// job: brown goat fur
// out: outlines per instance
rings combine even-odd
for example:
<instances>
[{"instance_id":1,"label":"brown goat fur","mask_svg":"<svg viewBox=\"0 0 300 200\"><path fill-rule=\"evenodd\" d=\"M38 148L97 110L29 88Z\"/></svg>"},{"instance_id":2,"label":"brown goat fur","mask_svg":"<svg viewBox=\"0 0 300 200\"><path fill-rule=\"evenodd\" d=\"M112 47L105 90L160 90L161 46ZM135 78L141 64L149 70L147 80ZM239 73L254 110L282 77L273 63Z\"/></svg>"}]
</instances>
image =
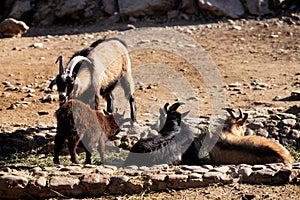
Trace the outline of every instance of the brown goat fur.
<instances>
[{"instance_id":1,"label":"brown goat fur","mask_svg":"<svg viewBox=\"0 0 300 200\"><path fill-rule=\"evenodd\" d=\"M104 156L105 146L105 142L110 138L114 136L119 133L120 129L112 114L107 113L103 114L103 113L97 110L92 110L89 106L78 100L73 99L68 101L61 106L56 112L57 124L57 133L55 137L55 154L53 160L55 164L59 164L59 154L63 146L64 141L67 139L68 141L68 146L70 153L72 163L79 163L76 154L76 149L79 143L83 144L86 154L86 159L85 163L90 164L91 162L91 153L94 148L96 148L100 154L102 164L105 161Z\"/></svg>"},{"instance_id":2,"label":"brown goat fur","mask_svg":"<svg viewBox=\"0 0 300 200\"><path fill-rule=\"evenodd\" d=\"M246 128L247 113L243 118L240 110L240 117L236 118L231 115L233 117L226 120L224 127L217 142L210 152L209 154L211 159L214 164L255 164L278 163L285 163L285 164L293 162L293 158L290 154L282 145L275 141L259 136L254 135L252 136L243 136Z\"/></svg>"}]
</instances>

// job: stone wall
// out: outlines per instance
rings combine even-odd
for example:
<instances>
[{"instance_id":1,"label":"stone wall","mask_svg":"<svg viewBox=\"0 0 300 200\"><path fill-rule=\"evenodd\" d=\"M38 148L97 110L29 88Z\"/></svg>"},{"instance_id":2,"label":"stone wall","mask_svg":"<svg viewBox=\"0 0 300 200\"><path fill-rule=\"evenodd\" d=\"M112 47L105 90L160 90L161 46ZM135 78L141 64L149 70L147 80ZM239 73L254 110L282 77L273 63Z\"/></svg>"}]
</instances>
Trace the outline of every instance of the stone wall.
<instances>
[{"instance_id":1,"label":"stone wall","mask_svg":"<svg viewBox=\"0 0 300 200\"><path fill-rule=\"evenodd\" d=\"M210 165L198 166L177 166L159 165L151 167L140 167L132 166L125 168L118 168L114 166L105 165L99 166L91 165L57 166L41 168L37 167L25 169L4 167L0 168L0 197L6 199L35 198L39 199L61 197L75 197L79 195L82 197L91 197L106 194L138 194L145 191L160 191L170 189L178 189L204 187L213 184L247 183L252 184L275 184L277 185L289 183L300 184L300 163L286 165L280 164L256 165L252 166L243 164L236 166L230 165L226 165L214 167Z\"/></svg>"},{"instance_id":2,"label":"stone wall","mask_svg":"<svg viewBox=\"0 0 300 200\"><path fill-rule=\"evenodd\" d=\"M220 0L142 0L70 0L66 1L62 0L2 0L0 3L0 22L7 18L12 18L23 21L30 26L40 26L60 24L82 24L98 22L105 23L114 23L123 20L133 22L141 18L154 18L160 22L169 21L173 19L186 19L184 20L198 19L209 16L217 16L233 18L237 18L251 15L255 16L271 14L275 14L280 9L295 6L299 6L298 0Z\"/></svg>"}]
</instances>

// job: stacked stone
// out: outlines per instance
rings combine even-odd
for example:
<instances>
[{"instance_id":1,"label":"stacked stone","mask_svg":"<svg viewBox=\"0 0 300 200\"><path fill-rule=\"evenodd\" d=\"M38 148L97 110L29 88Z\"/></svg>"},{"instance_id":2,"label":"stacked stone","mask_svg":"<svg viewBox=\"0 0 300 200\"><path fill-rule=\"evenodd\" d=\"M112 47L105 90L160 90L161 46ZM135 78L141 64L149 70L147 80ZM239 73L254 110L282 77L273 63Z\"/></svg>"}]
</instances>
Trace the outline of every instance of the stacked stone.
<instances>
[{"instance_id":1,"label":"stacked stone","mask_svg":"<svg viewBox=\"0 0 300 200\"><path fill-rule=\"evenodd\" d=\"M241 164L236 166L230 165L226 165L214 167L210 165L196 166L176 166L160 165L149 167L142 167L130 166L126 168L118 168L114 166L104 165L101 166L91 165L56 166L43 168L37 167L27 169L3 167L0 170L0 194L1 198L10 199L25 198L29 197L36 198L71 197L80 195L82 197L89 197L107 194L130 194L139 193L145 191L159 191L169 189L179 189L201 187L207 186L213 184L229 184L239 182L239 183L262 184L284 184L289 183L300 184L300 163L295 163L286 165L280 164L254 165L255 166Z\"/></svg>"}]
</instances>

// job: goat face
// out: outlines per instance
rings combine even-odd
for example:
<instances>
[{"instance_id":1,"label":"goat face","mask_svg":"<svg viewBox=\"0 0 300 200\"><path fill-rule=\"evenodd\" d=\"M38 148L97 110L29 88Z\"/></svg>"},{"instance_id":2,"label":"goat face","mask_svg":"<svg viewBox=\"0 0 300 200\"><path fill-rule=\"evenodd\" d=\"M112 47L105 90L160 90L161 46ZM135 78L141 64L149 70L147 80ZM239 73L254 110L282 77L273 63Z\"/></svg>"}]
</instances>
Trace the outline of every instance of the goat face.
<instances>
[{"instance_id":1,"label":"goat face","mask_svg":"<svg viewBox=\"0 0 300 200\"><path fill-rule=\"evenodd\" d=\"M231 118L230 118L225 121L223 131L226 131L238 136L243 136L245 131L246 131L246 121L248 117L248 115L246 112L244 115L240 108L239 111L239 115L237 118L236 115L234 113L233 109L227 108L226 109L229 113L231 116Z\"/></svg>"},{"instance_id":2,"label":"goat face","mask_svg":"<svg viewBox=\"0 0 300 200\"><path fill-rule=\"evenodd\" d=\"M107 120L108 122L109 120L109 124L111 131L109 135L107 135L107 136L109 140L113 140L114 139L114 135L115 137L121 130L116 120L119 120L115 118L118 118L118 115L106 112L107 111L103 110L106 118Z\"/></svg>"}]
</instances>

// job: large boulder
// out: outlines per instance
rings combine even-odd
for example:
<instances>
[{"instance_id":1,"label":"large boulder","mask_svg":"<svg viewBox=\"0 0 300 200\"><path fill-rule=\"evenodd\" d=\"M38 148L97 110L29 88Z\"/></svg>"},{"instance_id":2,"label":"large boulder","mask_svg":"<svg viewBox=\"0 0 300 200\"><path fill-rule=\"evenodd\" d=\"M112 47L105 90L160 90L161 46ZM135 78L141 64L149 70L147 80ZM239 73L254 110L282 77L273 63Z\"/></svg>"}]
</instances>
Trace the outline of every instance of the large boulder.
<instances>
[{"instance_id":1,"label":"large boulder","mask_svg":"<svg viewBox=\"0 0 300 200\"><path fill-rule=\"evenodd\" d=\"M14 4L10 13L9 12L9 17L14 18L20 20L23 18L21 17L28 13L32 10L31 0L16 0Z\"/></svg>"},{"instance_id":2,"label":"large boulder","mask_svg":"<svg viewBox=\"0 0 300 200\"><path fill-rule=\"evenodd\" d=\"M273 12L269 10L268 1L270 0L247 0L246 2L246 6L250 14L259 15L264 15L272 13Z\"/></svg>"},{"instance_id":3,"label":"large boulder","mask_svg":"<svg viewBox=\"0 0 300 200\"><path fill-rule=\"evenodd\" d=\"M182 0L181 7L181 9L185 12L189 14L193 14L197 13L197 10L198 8L195 0Z\"/></svg>"},{"instance_id":4,"label":"large boulder","mask_svg":"<svg viewBox=\"0 0 300 200\"><path fill-rule=\"evenodd\" d=\"M118 2L120 14L122 17L135 16L135 17L140 16L150 15L157 14L165 13L173 8L175 4L175 0L119 0Z\"/></svg>"},{"instance_id":5,"label":"large boulder","mask_svg":"<svg viewBox=\"0 0 300 200\"><path fill-rule=\"evenodd\" d=\"M0 23L0 34L4 36L5 37L21 37L22 34L26 32L29 28L24 22L16 20L12 18L8 18L6 19Z\"/></svg>"},{"instance_id":6,"label":"large boulder","mask_svg":"<svg viewBox=\"0 0 300 200\"><path fill-rule=\"evenodd\" d=\"M213 14L217 16L224 16L232 18L237 18L243 15L244 15L244 8L240 1L241 0L198 0L198 4L200 9L204 9L209 11Z\"/></svg>"},{"instance_id":7,"label":"large boulder","mask_svg":"<svg viewBox=\"0 0 300 200\"><path fill-rule=\"evenodd\" d=\"M107 13L111 15L115 14L114 13L118 11L118 1L116 0L102 0L103 10Z\"/></svg>"}]
</instances>

